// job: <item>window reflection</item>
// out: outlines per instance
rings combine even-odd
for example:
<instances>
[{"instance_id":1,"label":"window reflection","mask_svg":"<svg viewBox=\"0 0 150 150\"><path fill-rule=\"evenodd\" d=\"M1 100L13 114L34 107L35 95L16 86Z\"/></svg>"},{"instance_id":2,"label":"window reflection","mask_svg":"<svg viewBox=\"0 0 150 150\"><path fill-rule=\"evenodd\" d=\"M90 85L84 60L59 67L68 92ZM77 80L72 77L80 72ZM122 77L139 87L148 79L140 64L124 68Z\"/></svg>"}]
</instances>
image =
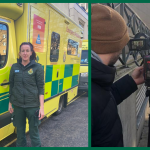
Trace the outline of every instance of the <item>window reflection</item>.
<instances>
[{"instance_id":1,"label":"window reflection","mask_svg":"<svg viewBox=\"0 0 150 150\"><path fill-rule=\"evenodd\" d=\"M68 41L67 54L70 55L77 55L78 53L78 43L77 42L70 39Z\"/></svg>"},{"instance_id":2,"label":"window reflection","mask_svg":"<svg viewBox=\"0 0 150 150\"><path fill-rule=\"evenodd\" d=\"M51 44L50 57L50 61L53 62L57 62L59 57L59 51L60 39L60 35L58 33L54 32L52 32L51 40Z\"/></svg>"},{"instance_id":3,"label":"window reflection","mask_svg":"<svg viewBox=\"0 0 150 150\"><path fill-rule=\"evenodd\" d=\"M0 68L3 68L6 62L7 56L7 26L3 24L0 23Z\"/></svg>"},{"instance_id":4,"label":"window reflection","mask_svg":"<svg viewBox=\"0 0 150 150\"><path fill-rule=\"evenodd\" d=\"M81 64L88 64L88 50L82 50L81 60Z\"/></svg>"}]
</instances>

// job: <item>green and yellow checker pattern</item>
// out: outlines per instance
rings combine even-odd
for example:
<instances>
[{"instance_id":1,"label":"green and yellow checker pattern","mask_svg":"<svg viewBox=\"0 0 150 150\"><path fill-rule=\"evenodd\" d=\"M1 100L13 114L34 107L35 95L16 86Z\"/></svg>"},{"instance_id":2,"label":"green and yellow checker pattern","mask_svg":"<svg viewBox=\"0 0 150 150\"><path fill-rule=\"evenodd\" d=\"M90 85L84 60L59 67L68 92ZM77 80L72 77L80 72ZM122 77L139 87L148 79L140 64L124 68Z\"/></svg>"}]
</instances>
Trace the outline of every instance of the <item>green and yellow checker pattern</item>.
<instances>
[{"instance_id":1,"label":"green and yellow checker pattern","mask_svg":"<svg viewBox=\"0 0 150 150\"><path fill-rule=\"evenodd\" d=\"M80 64L65 64L63 65L48 65L46 66L45 83L45 96L44 98L46 99L60 93L77 85L78 85L78 81L80 66Z\"/></svg>"}]
</instances>

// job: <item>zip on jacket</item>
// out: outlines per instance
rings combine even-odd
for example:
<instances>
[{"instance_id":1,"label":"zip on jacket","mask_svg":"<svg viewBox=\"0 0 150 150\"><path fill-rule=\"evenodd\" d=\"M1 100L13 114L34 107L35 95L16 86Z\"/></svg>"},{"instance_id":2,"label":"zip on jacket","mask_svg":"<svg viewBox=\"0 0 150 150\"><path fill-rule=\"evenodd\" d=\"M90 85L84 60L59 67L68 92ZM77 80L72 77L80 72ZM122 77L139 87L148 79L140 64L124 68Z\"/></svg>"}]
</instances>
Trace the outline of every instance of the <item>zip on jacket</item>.
<instances>
[{"instance_id":1,"label":"zip on jacket","mask_svg":"<svg viewBox=\"0 0 150 150\"><path fill-rule=\"evenodd\" d=\"M20 61L19 59L17 63L12 65L9 78L10 86L9 95L10 93L10 101L13 105L26 108L29 107L39 107L40 105L39 99L39 95L44 95L44 71L42 65L41 65L37 63L33 60L29 61L31 62L25 66L24 67L21 63L21 59Z\"/></svg>"}]
</instances>

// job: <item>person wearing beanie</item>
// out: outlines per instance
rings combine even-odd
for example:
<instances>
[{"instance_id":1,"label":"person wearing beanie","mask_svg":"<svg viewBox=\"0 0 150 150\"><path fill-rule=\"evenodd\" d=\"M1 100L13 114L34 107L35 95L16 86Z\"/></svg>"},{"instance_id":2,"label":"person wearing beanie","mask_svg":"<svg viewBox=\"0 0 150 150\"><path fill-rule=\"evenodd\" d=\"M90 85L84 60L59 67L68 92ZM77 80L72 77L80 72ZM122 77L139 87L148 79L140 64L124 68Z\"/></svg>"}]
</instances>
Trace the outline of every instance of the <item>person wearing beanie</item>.
<instances>
[{"instance_id":1,"label":"person wearing beanie","mask_svg":"<svg viewBox=\"0 0 150 150\"><path fill-rule=\"evenodd\" d=\"M113 66L117 61L122 50L129 41L129 37L126 24L123 18L118 12L111 8L107 6L99 4L92 4L91 11L91 49L92 47L91 56L91 70L92 82L91 86L92 98L92 121L91 125L92 127L91 131L92 131L91 143L92 147L123 147L123 134L122 127L117 108L118 103L119 104L134 92L137 90L137 85L144 83L143 72L143 67L139 67L134 70L131 76L127 75L122 78L114 83L116 68Z\"/></svg>"}]
</instances>

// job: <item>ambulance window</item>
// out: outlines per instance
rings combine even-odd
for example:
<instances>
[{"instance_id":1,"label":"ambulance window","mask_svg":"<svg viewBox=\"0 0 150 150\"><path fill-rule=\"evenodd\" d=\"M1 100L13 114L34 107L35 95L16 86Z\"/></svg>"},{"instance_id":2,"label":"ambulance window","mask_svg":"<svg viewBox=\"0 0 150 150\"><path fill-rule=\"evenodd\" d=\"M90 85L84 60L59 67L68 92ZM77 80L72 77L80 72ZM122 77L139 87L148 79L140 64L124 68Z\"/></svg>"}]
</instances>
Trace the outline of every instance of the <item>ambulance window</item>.
<instances>
[{"instance_id":1,"label":"ambulance window","mask_svg":"<svg viewBox=\"0 0 150 150\"><path fill-rule=\"evenodd\" d=\"M50 57L50 61L53 62L57 62L59 57L59 51L60 39L60 35L58 33L54 32L52 32L51 40L51 44Z\"/></svg>"},{"instance_id":2,"label":"ambulance window","mask_svg":"<svg viewBox=\"0 0 150 150\"><path fill-rule=\"evenodd\" d=\"M67 53L68 55L72 55L76 56L78 53L78 43L77 42L70 39L68 40Z\"/></svg>"},{"instance_id":3,"label":"ambulance window","mask_svg":"<svg viewBox=\"0 0 150 150\"><path fill-rule=\"evenodd\" d=\"M8 38L7 40L7 34L8 30L6 25L1 23L0 24L0 68L3 68L5 65L7 61L7 42Z\"/></svg>"},{"instance_id":4,"label":"ambulance window","mask_svg":"<svg viewBox=\"0 0 150 150\"><path fill-rule=\"evenodd\" d=\"M81 64L88 64L88 50L82 50L81 60Z\"/></svg>"}]
</instances>

